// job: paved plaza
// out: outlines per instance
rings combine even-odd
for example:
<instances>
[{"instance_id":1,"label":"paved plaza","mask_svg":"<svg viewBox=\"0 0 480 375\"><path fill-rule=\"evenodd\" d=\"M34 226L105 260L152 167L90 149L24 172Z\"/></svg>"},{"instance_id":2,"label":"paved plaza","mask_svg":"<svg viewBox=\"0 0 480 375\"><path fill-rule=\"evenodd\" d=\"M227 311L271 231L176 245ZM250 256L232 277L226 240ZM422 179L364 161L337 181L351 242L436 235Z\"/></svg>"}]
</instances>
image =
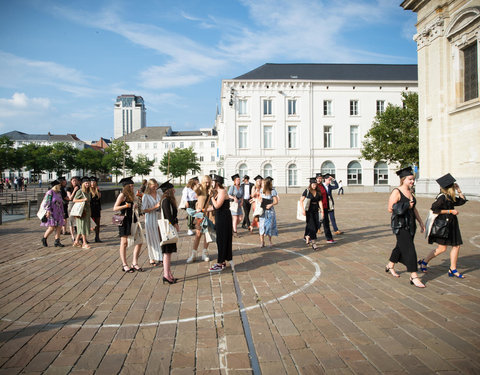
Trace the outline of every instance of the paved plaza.
<instances>
[{"instance_id":1,"label":"paved plaza","mask_svg":"<svg viewBox=\"0 0 480 375\"><path fill-rule=\"evenodd\" d=\"M297 195L282 195L276 208L279 233L272 247L260 248L258 235L239 229L240 237L234 239L234 265L221 273L209 274L207 262L185 263L193 238L186 235L186 221L182 220L179 250L173 257L173 273L180 281L175 285L162 284L162 268L149 266L146 248L139 259L145 273L123 274L118 254L119 241L117 228L111 225L111 205L103 211L102 244L92 243L91 251L70 247L55 248L51 237L48 249L41 246L43 232L37 219L4 223L0 228L0 374L34 373L57 374L285 374L480 374L480 202L469 202L458 210L463 239L458 268L467 277L463 280L447 277L449 262L447 252L432 261L428 273L421 277L427 288L419 289L411 286L404 265L397 265L402 277L396 279L385 273L384 268L395 242L389 226L390 216L386 210L388 194L372 193L335 196L337 221L344 234L336 237L338 244L327 245L323 237L319 250L315 252L303 242L304 223L295 220ZM419 257L425 256L434 246L427 243L422 234L417 233L416 244ZM419 198L418 207L422 217L426 217L432 198ZM216 247L213 243L210 253L215 261ZM63 244L71 244L69 236L63 236Z\"/></svg>"}]
</instances>

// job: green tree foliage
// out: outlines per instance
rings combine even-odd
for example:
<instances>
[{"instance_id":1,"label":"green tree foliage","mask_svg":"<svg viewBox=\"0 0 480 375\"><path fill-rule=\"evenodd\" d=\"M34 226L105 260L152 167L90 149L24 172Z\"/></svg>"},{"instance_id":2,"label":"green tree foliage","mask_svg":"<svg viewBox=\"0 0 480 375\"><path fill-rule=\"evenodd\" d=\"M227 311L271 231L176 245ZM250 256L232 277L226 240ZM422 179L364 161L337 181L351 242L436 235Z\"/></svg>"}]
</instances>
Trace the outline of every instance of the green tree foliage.
<instances>
[{"instance_id":1,"label":"green tree foliage","mask_svg":"<svg viewBox=\"0 0 480 375\"><path fill-rule=\"evenodd\" d=\"M418 126L418 93L402 93L402 97L403 107L389 104L384 112L376 116L372 126L365 136L363 143L362 157L367 160L379 161L384 160L390 163L398 163L402 166L406 166L414 164L418 165L419 155Z\"/></svg>"},{"instance_id":2,"label":"green tree foliage","mask_svg":"<svg viewBox=\"0 0 480 375\"><path fill-rule=\"evenodd\" d=\"M130 170L133 163L133 159L132 159L129 146L121 140L118 139L113 141L111 145L106 149L102 164L105 169L116 176L117 183L118 181L118 176L123 174L124 159L125 161L125 168Z\"/></svg>"},{"instance_id":3,"label":"green tree foliage","mask_svg":"<svg viewBox=\"0 0 480 375\"><path fill-rule=\"evenodd\" d=\"M90 148L85 148L78 152L76 159L76 168L84 170L84 174L89 172L89 171L96 175L99 171L100 172L106 171L103 164L104 153L98 150Z\"/></svg>"},{"instance_id":4,"label":"green tree foliage","mask_svg":"<svg viewBox=\"0 0 480 375\"><path fill-rule=\"evenodd\" d=\"M197 156L192 147L188 148L176 148L171 152L164 154L160 164L159 168L162 173L166 175L170 174L173 178L184 176L190 171L193 173L197 172L201 170L200 165L197 160Z\"/></svg>"},{"instance_id":5,"label":"green tree foliage","mask_svg":"<svg viewBox=\"0 0 480 375\"><path fill-rule=\"evenodd\" d=\"M129 169L133 175L140 175L143 179L143 176L150 174L154 164L154 160L149 160L147 156L143 154L139 154Z\"/></svg>"},{"instance_id":6,"label":"green tree foliage","mask_svg":"<svg viewBox=\"0 0 480 375\"><path fill-rule=\"evenodd\" d=\"M21 151L16 152L16 151L13 147L14 142L7 137L3 136L4 137L0 137L0 171L7 169L11 169L15 168L18 157L22 154Z\"/></svg>"},{"instance_id":7,"label":"green tree foliage","mask_svg":"<svg viewBox=\"0 0 480 375\"><path fill-rule=\"evenodd\" d=\"M51 156L52 150L52 146L47 146L30 143L19 148L18 150L23 153L24 161L23 165L35 175L39 175L45 171L53 171L54 167Z\"/></svg>"},{"instance_id":8,"label":"green tree foliage","mask_svg":"<svg viewBox=\"0 0 480 375\"><path fill-rule=\"evenodd\" d=\"M77 155L79 151L69 143L60 142L54 144L51 149L50 157L51 161L50 162L52 166L52 170L56 172L58 176L62 176L71 170L75 168Z\"/></svg>"}]
</instances>

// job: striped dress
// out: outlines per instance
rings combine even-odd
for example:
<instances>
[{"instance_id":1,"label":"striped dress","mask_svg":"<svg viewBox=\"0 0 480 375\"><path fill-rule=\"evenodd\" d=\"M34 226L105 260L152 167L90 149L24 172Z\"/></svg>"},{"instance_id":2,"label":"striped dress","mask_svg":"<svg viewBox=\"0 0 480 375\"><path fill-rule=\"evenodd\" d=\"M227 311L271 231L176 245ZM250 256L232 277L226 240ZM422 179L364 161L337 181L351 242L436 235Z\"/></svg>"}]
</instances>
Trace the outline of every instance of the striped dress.
<instances>
[{"instance_id":1,"label":"striped dress","mask_svg":"<svg viewBox=\"0 0 480 375\"><path fill-rule=\"evenodd\" d=\"M148 194L144 194L142 198L142 209L145 213L145 227L146 237L148 248L149 260L162 261L161 240L160 233L157 220L158 220L158 211L145 212L145 209L149 209L154 207L161 199L161 195L157 193L156 198Z\"/></svg>"}]
</instances>

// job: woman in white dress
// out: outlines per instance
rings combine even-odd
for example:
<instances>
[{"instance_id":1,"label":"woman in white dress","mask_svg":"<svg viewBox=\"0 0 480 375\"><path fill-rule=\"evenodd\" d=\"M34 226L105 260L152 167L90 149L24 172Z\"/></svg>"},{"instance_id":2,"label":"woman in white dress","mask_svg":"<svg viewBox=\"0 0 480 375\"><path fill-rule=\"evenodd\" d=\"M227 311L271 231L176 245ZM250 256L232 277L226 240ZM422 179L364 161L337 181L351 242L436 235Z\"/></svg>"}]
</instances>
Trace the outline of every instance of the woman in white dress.
<instances>
[{"instance_id":1,"label":"woman in white dress","mask_svg":"<svg viewBox=\"0 0 480 375\"><path fill-rule=\"evenodd\" d=\"M149 261L151 265L162 265L161 239L157 219L158 221L158 210L160 209L161 201L161 195L156 192L159 186L156 180L152 178L148 181L146 189L142 199L142 209L145 214L145 229L148 248Z\"/></svg>"}]
</instances>

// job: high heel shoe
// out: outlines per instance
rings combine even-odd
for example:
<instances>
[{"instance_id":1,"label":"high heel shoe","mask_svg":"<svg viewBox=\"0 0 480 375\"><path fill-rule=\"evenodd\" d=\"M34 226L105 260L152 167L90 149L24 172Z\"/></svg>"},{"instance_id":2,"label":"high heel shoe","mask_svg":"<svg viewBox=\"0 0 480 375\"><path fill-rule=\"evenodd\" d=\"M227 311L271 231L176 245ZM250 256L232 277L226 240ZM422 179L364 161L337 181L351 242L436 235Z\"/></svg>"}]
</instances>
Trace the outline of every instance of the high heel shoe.
<instances>
[{"instance_id":1,"label":"high heel shoe","mask_svg":"<svg viewBox=\"0 0 480 375\"><path fill-rule=\"evenodd\" d=\"M139 272L143 272L144 270L136 264L132 264L131 268L135 271Z\"/></svg>"},{"instance_id":2,"label":"high heel shoe","mask_svg":"<svg viewBox=\"0 0 480 375\"><path fill-rule=\"evenodd\" d=\"M450 269L449 268L448 275L450 277L452 277L463 278L461 279L465 278L462 274L455 269L454 270Z\"/></svg>"},{"instance_id":3,"label":"high heel shoe","mask_svg":"<svg viewBox=\"0 0 480 375\"><path fill-rule=\"evenodd\" d=\"M135 271L127 265L122 265L122 271L128 273L132 273Z\"/></svg>"},{"instance_id":4,"label":"high heel shoe","mask_svg":"<svg viewBox=\"0 0 480 375\"><path fill-rule=\"evenodd\" d=\"M424 259L422 259L418 261L418 263L420 267L421 272L426 273L428 271L427 266L428 263L424 261L426 260Z\"/></svg>"},{"instance_id":5,"label":"high heel shoe","mask_svg":"<svg viewBox=\"0 0 480 375\"><path fill-rule=\"evenodd\" d=\"M167 278L163 276L163 284L165 284L165 282L170 283L168 284L172 284L176 283L177 279L170 280Z\"/></svg>"},{"instance_id":6,"label":"high heel shoe","mask_svg":"<svg viewBox=\"0 0 480 375\"><path fill-rule=\"evenodd\" d=\"M410 277L410 284L413 285L418 288L425 288L425 285L419 281L419 284L416 283L412 280L416 279L420 280L419 277L413 277L415 278Z\"/></svg>"},{"instance_id":7,"label":"high heel shoe","mask_svg":"<svg viewBox=\"0 0 480 375\"><path fill-rule=\"evenodd\" d=\"M398 278L399 277L401 276L399 275L398 275L394 269L394 267L388 267L388 263L385 267L385 271L386 273L390 272L391 275Z\"/></svg>"}]
</instances>

